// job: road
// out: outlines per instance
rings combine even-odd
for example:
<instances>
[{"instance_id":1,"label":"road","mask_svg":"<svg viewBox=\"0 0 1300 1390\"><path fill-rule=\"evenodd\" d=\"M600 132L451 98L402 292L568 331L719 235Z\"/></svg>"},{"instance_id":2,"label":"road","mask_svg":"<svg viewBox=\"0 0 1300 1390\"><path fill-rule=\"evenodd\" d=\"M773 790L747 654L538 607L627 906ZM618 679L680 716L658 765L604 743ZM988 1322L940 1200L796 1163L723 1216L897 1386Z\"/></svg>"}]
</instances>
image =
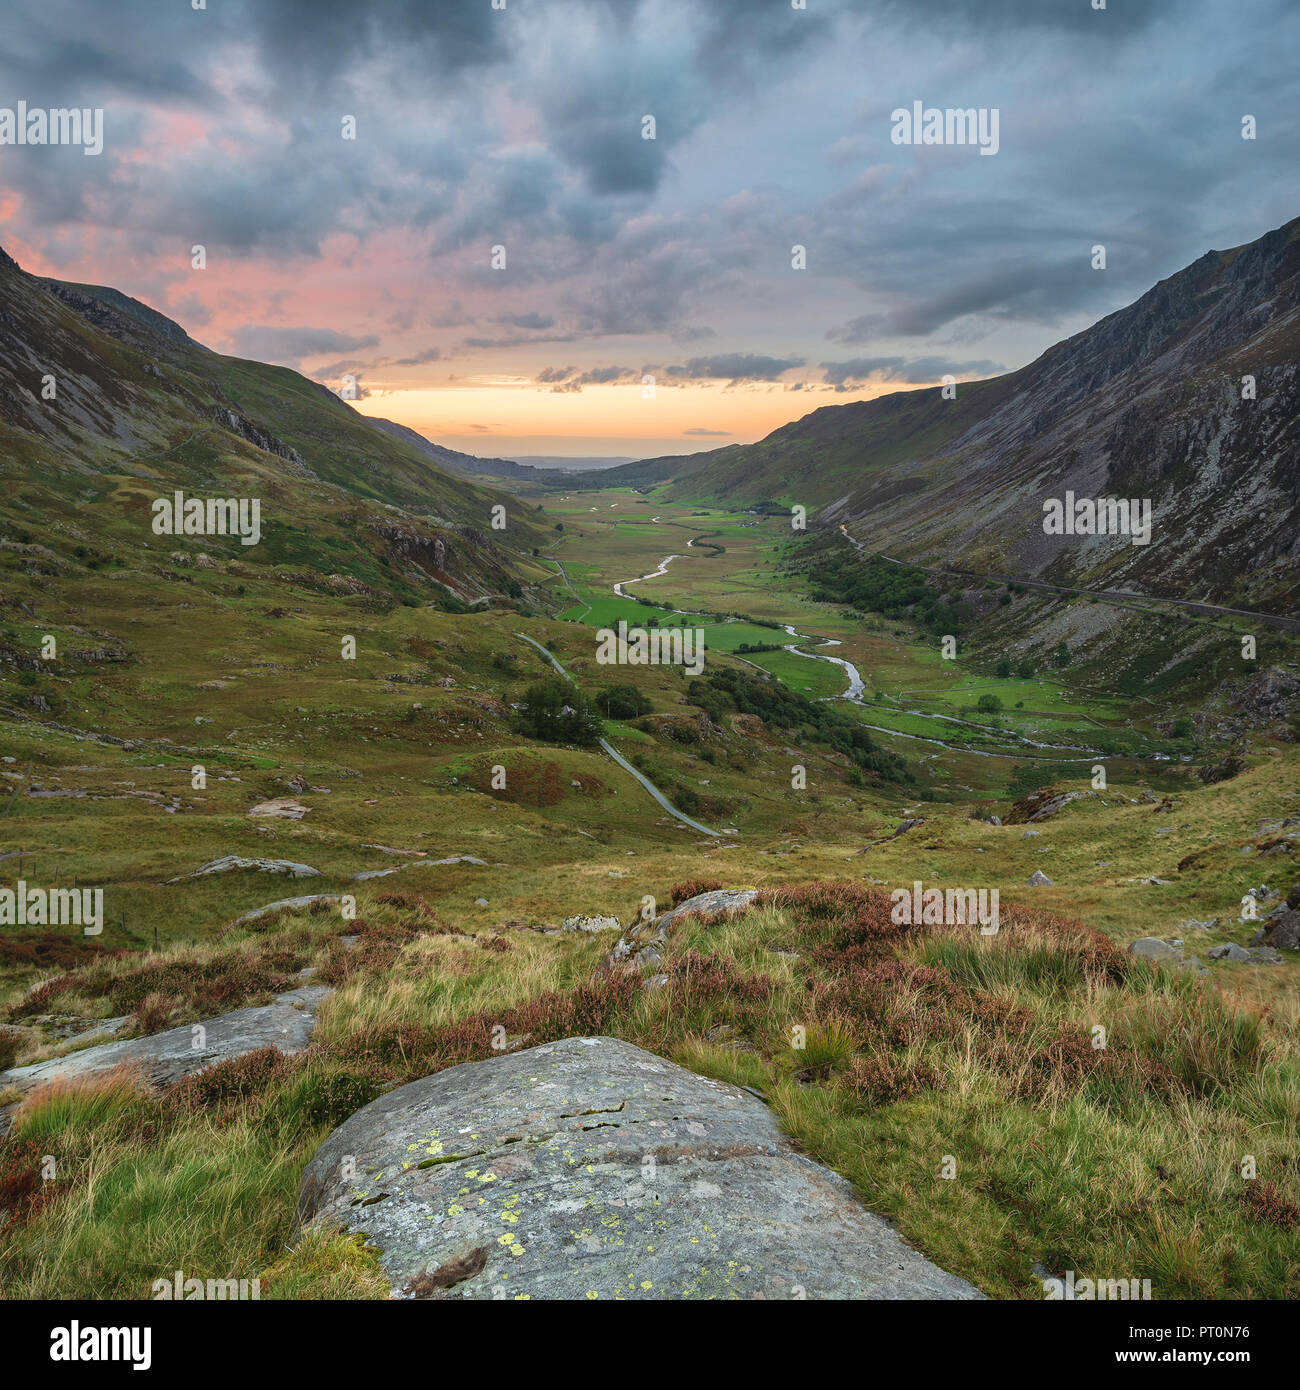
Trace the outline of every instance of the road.
<instances>
[{"instance_id":1,"label":"road","mask_svg":"<svg viewBox=\"0 0 1300 1390\"><path fill-rule=\"evenodd\" d=\"M665 811L687 826L708 836L720 838L725 833L710 828L694 820L678 810L648 778L632 765L605 739L601 737L599 744L603 751L638 782ZM521 633L515 635L527 642L542 654L562 678L575 685L572 677L552 654L536 640Z\"/></svg>"},{"instance_id":2,"label":"road","mask_svg":"<svg viewBox=\"0 0 1300 1390\"><path fill-rule=\"evenodd\" d=\"M1118 603L1132 603L1140 605L1168 604L1202 616L1228 616L1260 622L1286 631L1300 632L1300 620L1277 615L1232 608L1200 602L1114 589L1091 589L1062 586L1000 573L972 571L948 566L930 567L910 561L902 561L875 551L886 562L940 576L992 581L1017 585L1034 590L1078 596L1085 596ZM861 553L866 550L866 543L856 540L841 523L839 530Z\"/></svg>"}]
</instances>

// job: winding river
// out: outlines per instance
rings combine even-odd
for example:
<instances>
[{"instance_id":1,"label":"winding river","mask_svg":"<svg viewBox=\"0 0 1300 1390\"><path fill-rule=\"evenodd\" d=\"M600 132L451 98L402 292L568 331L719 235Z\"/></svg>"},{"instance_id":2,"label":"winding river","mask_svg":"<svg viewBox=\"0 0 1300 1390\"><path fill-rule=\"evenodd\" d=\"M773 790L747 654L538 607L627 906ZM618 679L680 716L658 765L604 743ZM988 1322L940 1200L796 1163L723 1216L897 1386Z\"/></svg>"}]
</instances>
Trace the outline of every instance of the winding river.
<instances>
[{"instance_id":1,"label":"winding river","mask_svg":"<svg viewBox=\"0 0 1300 1390\"><path fill-rule=\"evenodd\" d=\"M1054 753L1084 754L1071 757L1054 757L1052 761L1088 763L1106 755L1084 745L1055 744L1036 740L1012 730L920 710L907 709L898 711L910 716L955 724L994 735L1003 740L1013 740L1028 749L1043 749ZM842 669L848 681L848 688L839 695L823 698L835 700L843 699L865 708L869 707L864 699L864 681L858 667L848 660L816 651L803 651L799 644L814 643L821 647L842 645L840 640L799 633L793 625L786 624L782 629L796 641L783 645L783 650L806 659L828 662ZM965 745L955 745L938 738L909 733L863 721L866 728L895 737L926 743L951 751L989 758L1023 759L1027 753L986 751ZM618 597L629 598L625 586L665 575L670 562L682 556L673 554L665 557L656 570L647 574L615 583L612 590ZM708 616L674 608L672 613L682 616Z\"/></svg>"}]
</instances>

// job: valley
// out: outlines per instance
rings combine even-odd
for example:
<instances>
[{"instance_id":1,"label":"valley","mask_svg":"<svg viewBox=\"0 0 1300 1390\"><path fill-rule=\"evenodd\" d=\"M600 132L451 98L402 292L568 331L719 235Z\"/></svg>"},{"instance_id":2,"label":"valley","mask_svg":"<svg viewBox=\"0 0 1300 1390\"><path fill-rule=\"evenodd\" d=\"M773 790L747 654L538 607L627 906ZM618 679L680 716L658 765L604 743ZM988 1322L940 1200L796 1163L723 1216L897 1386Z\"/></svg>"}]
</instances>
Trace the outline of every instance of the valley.
<instances>
[{"instance_id":1,"label":"valley","mask_svg":"<svg viewBox=\"0 0 1300 1390\"><path fill-rule=\"evenodd\" d=\"M91 937L64 922L0 923L0 1272L9 1296L143 1297L158 1268L265 1281L270 1297L388 1297L393 1293L357 1197L357 1228L296 1226L299 1182L329 1133L391 1089L460 1066L589 1036L617 1039L761 1099L787 1142L839 1173L946 1275L994 1297L1041 1298L1042 1268L1142 1269L1168 1298L1293 1295L1300 1041L1292 903L1300 820L1293 623L1179 596L1086 588L877 545L882 529L828 508L795 532L789 507L721 499L702 481L583 476L570 488L515 475L451 479L432 456L289 372L146 339L95 291L93 322L9 263L0 275L21 334L40 336L79 408L47 416L15 385L0 536L0 860L16 883L102 894L103 928ZM699 630L704 666L602 662L602 629ZM999 893L1000 931L891 917L892 892ZM155 497L246 501L246 526L154 529ZM45 1190L29 1182L32 1155L55 1152L67 1183ZM1270 1176L1262 1205L1238 1195L1245 1152ZM952 1156L966 1179L935 1177Z\"/></svg>"}]
</instances>

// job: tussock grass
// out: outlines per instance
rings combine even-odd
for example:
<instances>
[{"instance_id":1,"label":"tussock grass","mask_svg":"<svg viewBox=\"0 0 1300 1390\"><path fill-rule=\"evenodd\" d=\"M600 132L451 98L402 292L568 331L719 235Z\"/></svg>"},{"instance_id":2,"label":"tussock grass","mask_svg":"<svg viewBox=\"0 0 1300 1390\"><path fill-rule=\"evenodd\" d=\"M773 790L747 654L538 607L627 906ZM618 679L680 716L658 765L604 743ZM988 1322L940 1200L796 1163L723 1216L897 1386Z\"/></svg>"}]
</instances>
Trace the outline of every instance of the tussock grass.
<instances>
[{"instance_id":1,"label":"tussock grass","mask_svg":"<svg viewBox=\"0 0 1300 1390\"><path fill-rule=\"evenodd\" d=\"M0 1155L12 1159L18 1214L0 1248L0 1273L13 1296L144 1296L155 1277L265 1277L273 1297L383 1297L388 1288L372 1252L338 1232L293 1233L300 1168L333 1127L384 1089L460 1062L495 1057L494 1032L516 1047L588 1032L620 1036L698 1071L762 1093L798 1146L842 1172L922 1250L995 1296L1041 1298L1035 1263L1094 1277L1151 1278L1156 1297L1294 1297L1300 1265L1300 1234L1287 1222L1300 1200L1300 1065L1295 1011L1223 995L1208 981L1130 961L1103 936L1041 910L1007 910L999 936L892 924L888 892L843 881L783 889L727 919L685 918L670 938L662 989L594 973L610 941L507 930L508 951L482 950L491 933L452 928L425 898L379 892L361 902L354 951L343 952L335 919L297 913L209 948L212 961L255 948L261 961L294 950L321 964L349 961L307 1052L287 1059L268 1049L207 1070L154 1097L125 1077L29 1096ZM30 1158L49 1152L58 1162L57 1194L33 1201ZM92 968L109 989L125 975L101 962L74 972L79 990ZM1247 1155L1268 1190L1241 1177ZM180 955L205 970L202 947Z\"/></svg>"}]
</instances>

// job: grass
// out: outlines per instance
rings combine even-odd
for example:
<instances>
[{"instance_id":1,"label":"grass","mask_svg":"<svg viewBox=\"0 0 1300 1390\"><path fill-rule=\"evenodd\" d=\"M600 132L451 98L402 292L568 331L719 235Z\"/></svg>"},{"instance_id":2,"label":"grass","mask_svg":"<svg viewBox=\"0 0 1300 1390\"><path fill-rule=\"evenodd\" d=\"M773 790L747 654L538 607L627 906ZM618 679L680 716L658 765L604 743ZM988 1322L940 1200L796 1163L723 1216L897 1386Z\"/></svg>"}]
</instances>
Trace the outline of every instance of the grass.
<instances>
[{"instance_id":1,"label":"grass","mask_svg":"<svg viewBox=\"0 0 1300 1390\"><path fill-rule=\"evenodd\" d=\"M1294 1014L1232 1001L1207 981L1134 962L1100 934L1043 910L1011 905L996 938L891 923L887 893L845 882L769 890L751 910L721 920L685 918L669 941L667 988L649 992L592 974L607 943L511 930L506 951L483 949L495 931L462 932L408 893L367 897L356 966L325 1006L309 1052L287 1059L271 1052L220 1065L154 1097L124 1075L32 1094L19 1109L4 1156L54 1155L58 1178L23 1200L0 1257L0 1273L11 1296L142 1296L156 1277L265 1278L273 1297L383 1297L375 1252L336 1231L293 1232L298 1172L331 1128L373 1094L441 1067L494 1054L491 1030L499 1025L516 1046L592 1031L624 1037L701 1072L760 1090L798 1145L842 1172L923 1251L996 1297L1041 1297L1034 1264L1101 1277L1151 1278L1157 1297L1295 1297L1300 1276L1300 1236L1286 1223L1300 1193L1300 1049ZM310 936L323 960L335 949L320 917L288 912L263 932L268 950ZM1245 1154L1268 1189L1255 1201L1241 1172Z\"/></svg>"},{"instance_id":2,"label":"grass","mask_svg":"<svg viewBox=\"0 0 1300 1390\"><path fill-rule=\"evenodd\" d=\"M1293 879L1261 821L1295 815L1297 748L1259 736L1241 775L1204 787L1191 766L1107 757L1109 786L1031 828L1005 824L1020 758L980 758L991 734L921 717L963 713L990 689L1001 696L1003 723L1049 742L1117 736L1160 747L1152 711L1050 679L998 681L897 624L812 602L778 572L789 538L773 523L654 499L655 526L630 494L572 506L556 545L581 602L540 559L532 574L581 624L506 609L459 614L338 595L293 579L287 566L384 583L382 560L329 538L282 537L276 563L242 576L174 567L110 531L117 567L39 575L0 551L14 646L50 631L75 648L74 624L121 638L128 660L100 665L71 659L26 684L0 665L0 853L33 884L104 886L107 925L97 939L42 926L0 935L0 1055L21 1063L83 1046L58 1023L132 1014L129 1032L152 1031L268 999L310 965L334 989L305 1056L255 1055L152 1097L125 1078L26 1098L0 1155L0 1280L9 1296L143 1296L157 1276L263 1277L271 1297L383 1297L375 1253L333 1231L295 1235L293 1212L299 1170L329 1130L384 1088L490 1052L494 1027L518 1042L602 1030L763 1093L797 1143L842 1171L926 1253L998 1297L1041 1296L1032 1268L1151 1277L1160 1297L1294 1297L1300 1086L1293 965L1215 963L1209 976L1148 968L1106 953L1144 935L1189 937L1188 953L1254 934L1235 914L1246 888ZM683 556L640 591L684 608L745 615L843 641L829 651L860 665L872 701L857 716L956 746L879 738L912 760L914 785L851 786L846 761L789 731L732 719L704 731L678 671L636 670L653 718L609 731L664 779L722 803L739 836L707 841L660 814L641 789L598 752L528 743L510 730L510 706L545 668L515 633L525 630L554 651L589 693L611 679L595 661L592 625L665 613L610 594L613 581L649 571L670 551ZM646 894L665 906L685 879L791 890L728 922L684 922L671 941L666 990L622 990L592 977L607 942L531 931L578 912L633 917ZM867 888L907 886L1000 887L1006 929L993 939L935 929L891 937ZM780 652L750 657L795 687L832 697L845 683L834 666ZM238 914L305 892L355 896L358 915L292 910L231 930ZM198 866L227 854L306 863L320 872L303 880L252 870L189 878ZM536 773L552 764L558 800L489 792L492 767ZM738 620L707 624L710 662L733 663L728 647L786 635ZM306 780L301 821L251 817L254 802L288 795L295 774ZM1061 771L1060 789L1090 792L1091 762ZM139 480L123 480L116 507L139 504ZM341 634L359 636L356 661L338 658ZM712 530L722 555L684 542ZM855 888L804 892L805 885L848 880ZM487 863L428 864L465 853ZM923 824L890 839L904 815ZM1024 887L1039 867L1053 886Z\"/></svg>"}]
</instances>

